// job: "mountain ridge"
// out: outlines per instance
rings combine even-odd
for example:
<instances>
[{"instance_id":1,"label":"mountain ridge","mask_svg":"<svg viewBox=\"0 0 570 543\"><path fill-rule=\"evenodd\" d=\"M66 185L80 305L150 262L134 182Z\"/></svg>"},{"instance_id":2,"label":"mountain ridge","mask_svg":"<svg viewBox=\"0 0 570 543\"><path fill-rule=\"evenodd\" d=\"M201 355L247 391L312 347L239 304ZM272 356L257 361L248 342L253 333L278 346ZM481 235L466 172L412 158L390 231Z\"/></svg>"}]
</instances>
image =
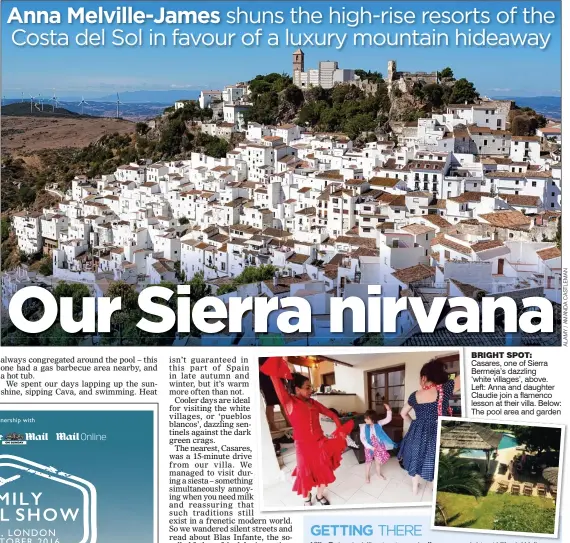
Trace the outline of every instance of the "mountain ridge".
<instances>
[{"instance_id":1,"label":"mountain ridge","mask_svg":"<svg viewBox=\"0 0 570 543\"><path fill-rule=\"evenodd\" d=\"M200 94L201 90L186 90L183 89L179 90L151 91L142 90L119 93L120 102L139 103L172 103L178 100L193 99L197 99ZM92 98L91 101L115 102L118 94L114 93L97 98Z\"/></svg>"}]
</instances>

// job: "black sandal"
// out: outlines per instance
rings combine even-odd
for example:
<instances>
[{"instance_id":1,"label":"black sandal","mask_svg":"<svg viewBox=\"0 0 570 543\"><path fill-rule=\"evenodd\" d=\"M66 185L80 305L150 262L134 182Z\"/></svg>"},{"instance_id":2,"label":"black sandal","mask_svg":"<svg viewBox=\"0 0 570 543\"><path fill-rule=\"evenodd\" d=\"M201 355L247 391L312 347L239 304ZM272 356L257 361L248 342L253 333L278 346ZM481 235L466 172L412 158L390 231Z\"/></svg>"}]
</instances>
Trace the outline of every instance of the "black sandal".
<instances>
[{"instance_id":1,"label":"black sandal","mask_svg":"<svg viewBox=\"0 0 570 543\"><path fill-rule=\"evenodd\" d=\"M305 499L304 504L305 507L310 506L312 506L312 493L309 493L308 497L309 498Z\"/></svg>"},{"instance_id":2,"label":"black sandal","mask_svg":"<svg viewBox=\"0 0 570 543\"><path fill-rule=\"evenodd\" d=\"M325 506L330 505L330 503L327 499L327 498L323 496L322 498L318 498L317 496L316 500L320 505Z\"/></svg>"}]
</instances>

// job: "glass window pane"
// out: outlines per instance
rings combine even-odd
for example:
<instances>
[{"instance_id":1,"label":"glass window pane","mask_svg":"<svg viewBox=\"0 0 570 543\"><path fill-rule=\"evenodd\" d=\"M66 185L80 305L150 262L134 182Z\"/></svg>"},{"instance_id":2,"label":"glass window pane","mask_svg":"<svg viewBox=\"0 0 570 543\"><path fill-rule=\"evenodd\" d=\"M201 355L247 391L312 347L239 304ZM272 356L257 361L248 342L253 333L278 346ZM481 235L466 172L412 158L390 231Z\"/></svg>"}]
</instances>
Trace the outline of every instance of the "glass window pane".
<instances>
[{"instance_id":1,"label":"glass window pane","mask_svg":"<svg viewBox=\"0 0 570 543\"><path fill-rule=\"evenodd\" d=\"M389 386L398 385L403 385L404 383L404 370L399 370L401 371L394 371L389 373L388 376L388 382Z\"/></svg>"},{"instance_id":2,"label":"glass window pane","mask_svg":"<svg viewBox=\"0 0 570 543\"><path fill-rule=\"evenodd\" d=\"M390 401L403 400L405 392L404 393L404 389L403 385L398 387L389 387L389 394L388 394Z\"/></svg>"},{"instance_id":3,"label":"glass window pane","mask_svg":"<svg viewBox=\"0 0 570 543\"><path fill-rule=\"evenodd\" d=\"M383 374L374 374L372 378L372 386L377 387L384 387L385 385L385 374L381 373Z\"/></svg>"},{"instance_id":4,"label":"glass window pane","mask_svg":"<svg viewBox=\"0 0 570 543\"><path fill-rule=\"evenodd\" d=\"M381 403L384 401L385 397L384 390L382 389L376 389L372 391L371 401L375 402L379 402Z\"/></svg>"}]
</instances>

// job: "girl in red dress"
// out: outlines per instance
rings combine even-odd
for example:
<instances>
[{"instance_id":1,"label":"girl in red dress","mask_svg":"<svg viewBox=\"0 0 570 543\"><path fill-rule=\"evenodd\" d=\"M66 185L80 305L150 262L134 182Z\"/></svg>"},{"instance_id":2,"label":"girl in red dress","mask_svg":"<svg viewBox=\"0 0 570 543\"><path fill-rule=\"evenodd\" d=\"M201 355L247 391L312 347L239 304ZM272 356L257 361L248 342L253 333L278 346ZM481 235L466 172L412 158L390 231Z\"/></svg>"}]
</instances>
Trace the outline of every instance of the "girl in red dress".
<instances>
[{"instance_id":1,"label":"girl in red dress","mask_svg":"<svg viewBox=\"0 0 570 543\"><path fill-rule=\"evenodd\" d=\"M271 357L263 365L260 370L270 377L282 407L285 411L293 428L293 437L296 447L296 467L292 473L295 478L293 489L297 494L303 496L307 506L312 505L312 489L317 487L316 500L322 505L331 505L324 495L325 486L335 481L334 471L340 466L342 454L346 448L346 437L352 429L352 420L343 426L335 413L311 398L313 392L308 378L300 373L291 374L288 366L284 359L279 357ZM330 417L338 427L331 438L326 438L320 424L320 414ZM290 379L292 393L288 392L281 379Z\"/></svg>"}]
</instances>

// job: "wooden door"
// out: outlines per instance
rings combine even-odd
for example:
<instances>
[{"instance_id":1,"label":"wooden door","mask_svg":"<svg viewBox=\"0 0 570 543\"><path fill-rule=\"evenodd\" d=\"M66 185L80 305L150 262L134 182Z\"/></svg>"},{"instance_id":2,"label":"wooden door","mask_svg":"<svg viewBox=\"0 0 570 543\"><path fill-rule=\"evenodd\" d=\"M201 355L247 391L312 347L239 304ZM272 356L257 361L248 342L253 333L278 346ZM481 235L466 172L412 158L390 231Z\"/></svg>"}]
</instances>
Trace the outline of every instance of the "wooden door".
<instances>
[{"instance_id":1,"label":"wooden door","mask_svg":"<svg viewBox=\"0 0 570 543\"><path fill-rule=\"evenodd\" d=\"M503 275L504 271L504 259L498 259L498 269L497 274L499 275Z\"/></svg>"},{"instance_id":2,"label":"wooden door","mask_svg":"<svg viewBox=\"0 0 570 543\"><path fill-rule=\"evenodd\" d=\"M377 412L383 418L386 414L383 404L388 403L392 409L392 422L384 427L388 435L395 441L401 441L403 434L403 420L400 413L406 402L405 393L405 366L398 366L396 367L373 371L368 373L368 388L369 408Z\"/></svg>"}]
</instances>

